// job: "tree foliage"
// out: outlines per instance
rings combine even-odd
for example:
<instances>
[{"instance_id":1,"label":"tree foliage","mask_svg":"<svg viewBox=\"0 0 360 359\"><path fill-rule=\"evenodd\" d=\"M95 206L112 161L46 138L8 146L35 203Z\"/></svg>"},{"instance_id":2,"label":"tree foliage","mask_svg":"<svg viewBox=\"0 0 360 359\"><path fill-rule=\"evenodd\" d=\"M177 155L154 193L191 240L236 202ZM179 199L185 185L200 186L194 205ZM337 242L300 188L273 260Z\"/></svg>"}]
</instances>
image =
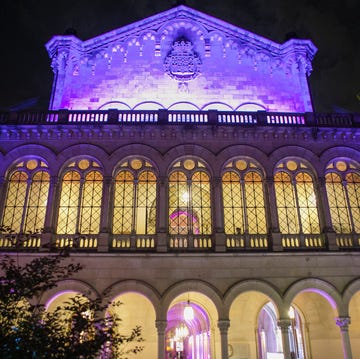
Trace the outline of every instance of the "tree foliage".
<instances>
[{"instance_id":1,"label":"tree foliage","mask_svg":"<svg viewBox=\"0 0 360 359\"><path fill-rule=\"evenodd\" d=\"M99 299L93 300L82 295L78 295L69 299L62 305L51 311L46 311L43 305L39 304L39 299L44 292L57 286L58 281L70 278L82 269L80 265L65 262L67 256L63 254L56 254L40 255L36 258L23 265L19 265L17 256L4 256L0 261L0 357L4 359L47 358L78 359L105 358L127 358L131 355L139 352L143 349L142 344L141 328L137 326L124 335L119 332L119 326L121 319L115 310L109 312ZM121 303L112 303L112 307L121 305Z\"/></svg>"}]
</instances>

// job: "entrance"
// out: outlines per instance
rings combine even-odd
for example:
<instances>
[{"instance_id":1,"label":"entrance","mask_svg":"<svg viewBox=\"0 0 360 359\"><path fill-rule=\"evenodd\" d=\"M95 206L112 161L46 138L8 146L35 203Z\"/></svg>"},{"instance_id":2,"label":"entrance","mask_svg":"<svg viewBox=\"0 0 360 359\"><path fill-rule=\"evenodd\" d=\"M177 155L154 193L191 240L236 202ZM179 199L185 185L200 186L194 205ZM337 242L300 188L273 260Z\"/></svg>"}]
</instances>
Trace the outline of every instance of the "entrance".
<instances>
[{"instance_id":1,"label":"entrance","mask_svg":"<svg viewBox=\"0 0 360 359\"><path fill-rule=\"evenodd\" d=\"M201 307L188 301L175 303L168 312L167 316L166 343L166 359L210 359L210 328L208 315L206 313Z\"/></svg>"}]
</instances>

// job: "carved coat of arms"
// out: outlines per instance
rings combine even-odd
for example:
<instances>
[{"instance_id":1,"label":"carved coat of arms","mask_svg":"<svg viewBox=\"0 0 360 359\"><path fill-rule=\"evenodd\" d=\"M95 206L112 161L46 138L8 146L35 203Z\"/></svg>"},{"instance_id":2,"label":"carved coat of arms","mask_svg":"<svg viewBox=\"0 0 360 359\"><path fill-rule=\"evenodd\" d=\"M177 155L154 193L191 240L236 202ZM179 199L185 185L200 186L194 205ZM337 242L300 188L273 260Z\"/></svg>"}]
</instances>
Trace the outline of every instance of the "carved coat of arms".
<instances>
[{"instance_id":1,"label":"carved coat of arms","mask_svg":"<svg viewBox=\"0 0 360 359\"><path fill-rule=\"evenodd\" d=\"M164 67L165 71L170 77L183 84L195 78L199 75L200 71L201 61L198 55L193 49L193 45L190 41L183 37L177 40L173 43L172 50L168 54L165 59L164 63Z\"/></svg>"}]
</instances>

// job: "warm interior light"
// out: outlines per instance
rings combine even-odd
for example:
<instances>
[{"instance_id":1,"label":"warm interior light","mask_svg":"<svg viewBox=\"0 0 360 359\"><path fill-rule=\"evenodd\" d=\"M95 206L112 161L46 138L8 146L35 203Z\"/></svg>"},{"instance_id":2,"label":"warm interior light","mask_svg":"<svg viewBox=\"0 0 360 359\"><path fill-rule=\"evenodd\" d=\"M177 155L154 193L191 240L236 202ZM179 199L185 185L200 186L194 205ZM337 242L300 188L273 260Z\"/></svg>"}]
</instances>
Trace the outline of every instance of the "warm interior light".
<instances>
[{"instance_id":1,"label":"warm interior light","mask_svg":"<svg viewBox=\"0 0 360 359\"><path fill-rule=\"evenodd\" d=\"M194 319L194 311L191 305L189 299L184 309L184 318L186 321L190 321Z\"/></svg>"},{"instance_id":2,"label":"warm interior light","mask_svg":"<svg viewBox=\"0 0 360 359\"><path fill-rule=\"evenodd\" d=\"M293 319L291 320L295 319L295 312L293 307L290 307L289 311L289 315L290 319Z\"/></svg>"}]
</instances>

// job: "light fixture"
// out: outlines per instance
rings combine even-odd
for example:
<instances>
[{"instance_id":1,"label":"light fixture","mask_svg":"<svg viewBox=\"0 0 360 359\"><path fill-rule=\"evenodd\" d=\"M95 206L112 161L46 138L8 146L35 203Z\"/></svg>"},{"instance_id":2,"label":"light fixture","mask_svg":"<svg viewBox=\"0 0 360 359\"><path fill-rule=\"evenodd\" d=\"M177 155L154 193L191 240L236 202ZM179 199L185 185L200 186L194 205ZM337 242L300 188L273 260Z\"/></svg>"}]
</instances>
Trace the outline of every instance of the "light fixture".
<instances>
[{"instance_id":1,"label":"light fixture","mask_svg":"<svg viewBox=\"0 0 360 359\"><path fill-rule=\"evenodd\" d=\"M184 323L181 323L179 327L176 327L175 332L175 341L181 341L189 335L189 331L187 327Z\"/></svg>"},{"instance_id":2,"label":"light fixture","mask_svg":"<svg viewBox=\"0 0 360 359\"><path fill-rule=\"evenodd\" d=\"M191 305L189 300L188 299L186 306L185 304L184 313L184 318L186 321L190 321L194 319L194 311Z\"/></svg>"}]
</instances>

